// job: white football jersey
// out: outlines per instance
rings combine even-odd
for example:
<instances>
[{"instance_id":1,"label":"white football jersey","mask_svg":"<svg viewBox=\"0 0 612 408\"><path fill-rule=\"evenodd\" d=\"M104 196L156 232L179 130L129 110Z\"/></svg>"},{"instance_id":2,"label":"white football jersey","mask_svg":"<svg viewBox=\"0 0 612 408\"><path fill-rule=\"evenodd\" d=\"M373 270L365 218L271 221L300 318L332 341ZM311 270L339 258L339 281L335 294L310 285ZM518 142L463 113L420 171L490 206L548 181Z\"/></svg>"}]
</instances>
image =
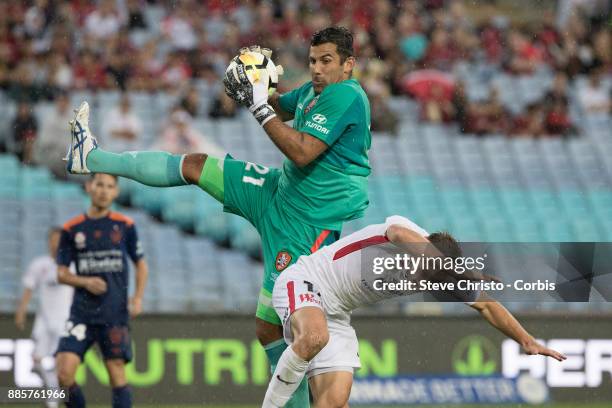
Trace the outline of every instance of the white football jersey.
<instances>
[{"instance_id":1,"label":"white football jersey","mask_svg":"<svg viewBox=\"0 0 612 408\"><path fill-rule=\"evenodd\" d=\"M57 278L57 266L54 260L48 254L34 259L30 264L22 279L23 286L33 290L38 289L38 303L37 318L43 319L48 327L59 327L60 330L64 328L65 321L68 319L73 296L73 287L58 283Z\"/></svg>"},{"instance_id":2,"label":"white football jersey","mask_svg":"<svg viewBox=\"0 0 612 408\"><path fill-rule=\"evenodd\" d=\"M377 257L390 257L398 253L396 246L387 240L386 233L388 227L395 224L403 226L427 238L429 233L413 222L403 217L395 215L387 218L385 223L370 225L343 238L330 245L323 248L311 255L300 257L297 263L306 269L322 293L322 302L327 313L332 314L349 312L357 308L377 302L381 300L399 296L409 292L395 291L378 291L372 289L372 278L376 276L372 272L372 258ZM472 302L474 293L458 294L462 300ZM394 272L400 272L405 277L405 270ZM367 247L367 255L363 253Z\"/></svg>"}]
</instances>

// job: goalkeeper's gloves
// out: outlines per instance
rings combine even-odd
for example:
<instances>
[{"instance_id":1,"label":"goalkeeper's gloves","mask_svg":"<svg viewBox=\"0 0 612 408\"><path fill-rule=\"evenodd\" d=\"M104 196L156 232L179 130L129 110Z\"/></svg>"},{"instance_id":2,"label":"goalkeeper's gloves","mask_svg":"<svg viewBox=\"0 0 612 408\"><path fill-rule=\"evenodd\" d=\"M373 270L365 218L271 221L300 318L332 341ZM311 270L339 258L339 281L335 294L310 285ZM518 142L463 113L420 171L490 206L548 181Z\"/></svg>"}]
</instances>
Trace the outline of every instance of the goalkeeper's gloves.
<instances>
[{"instance_id":1,"label":"goalkeeper's gloves","mask_svg":"<svg viewBox=\"0 0 612 408\"><path fill-rule=\"evenodd\" d=\"M256 119L262 126L277 115L274 110L268 103L268 88L270 79L267 69L260 69L255 72L253 76L253 82L250 80L244 65L239 56L249 52L258 52L270 58L273 52L267 48L261 49L258 45L240 49L240 54L233 59L234 64L230 64L231 69L228 68L223 79L226 94L240 105L247 107ZM276 67L279 73L282 73L282 67Z\"/></svg>"}]
</instances>

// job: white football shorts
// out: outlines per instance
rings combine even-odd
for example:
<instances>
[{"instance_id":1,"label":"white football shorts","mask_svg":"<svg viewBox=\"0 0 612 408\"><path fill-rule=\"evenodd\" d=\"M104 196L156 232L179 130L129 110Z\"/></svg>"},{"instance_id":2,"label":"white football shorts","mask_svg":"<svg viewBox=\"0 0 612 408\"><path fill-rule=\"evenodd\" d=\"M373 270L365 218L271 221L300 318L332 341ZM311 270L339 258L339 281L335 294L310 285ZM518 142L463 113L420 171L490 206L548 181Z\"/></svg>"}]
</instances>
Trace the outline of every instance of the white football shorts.
<instances>
[{"instance_id":1,"label":"white football shorts","mask_svg":"<svg viewBox=\"0 0 612 408\"><path fill-rule=\"evenodd\" d=\"M51 325L46 319L36 316L31 336L34 343L33 357L42 358L50 356L53 357L56 351L62 334L62 330L60 330L56 327L50 327L58 325L56 324Z\"/></svg>"},{"instance_id":2,"label":"white football shorts","mask_svg":"<svg viewBox=\"0 0 612 408\"><path fill-rule=\"evenodd\" d=\"M289 346L294 341L291 331L290 318L292 313L304 307L317 307L325 313L329 334L329 340L327 344L315 357L311 362L307 371L307 377L311 377L323 373L335 371L346 371L353 372L355 368L361 367L358 351L358 341L355 331L350 324L350 315L346 313L330 315L325 311L322 299L325 294L317 285L303 265L294 264L280 274L275 283L272 299L274 307L283 324L283 332L285 340Z\"/></svg>"}]
</instances>

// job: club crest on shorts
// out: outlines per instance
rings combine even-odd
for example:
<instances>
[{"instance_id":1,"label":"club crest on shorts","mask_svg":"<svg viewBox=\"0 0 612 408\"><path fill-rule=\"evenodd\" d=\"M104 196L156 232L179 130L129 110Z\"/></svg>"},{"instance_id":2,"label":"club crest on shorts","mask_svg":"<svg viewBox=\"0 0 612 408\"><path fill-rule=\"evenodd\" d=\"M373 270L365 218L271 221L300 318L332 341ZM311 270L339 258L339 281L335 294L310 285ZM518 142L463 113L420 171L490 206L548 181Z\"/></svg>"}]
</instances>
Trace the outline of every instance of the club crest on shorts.
<instances>
[{"instance_id":1,"label":"club crest on shorts","mask_svg":"<svg viewBox=\"0 0 612 408\"><path fill-rule=\"evenodd\" d=\"M277 254L276 258L275 263L276 270L280 272L281 271L283 270L291 263L292 257L287 251L281 251Z\"/></svg>"}]
</instances>

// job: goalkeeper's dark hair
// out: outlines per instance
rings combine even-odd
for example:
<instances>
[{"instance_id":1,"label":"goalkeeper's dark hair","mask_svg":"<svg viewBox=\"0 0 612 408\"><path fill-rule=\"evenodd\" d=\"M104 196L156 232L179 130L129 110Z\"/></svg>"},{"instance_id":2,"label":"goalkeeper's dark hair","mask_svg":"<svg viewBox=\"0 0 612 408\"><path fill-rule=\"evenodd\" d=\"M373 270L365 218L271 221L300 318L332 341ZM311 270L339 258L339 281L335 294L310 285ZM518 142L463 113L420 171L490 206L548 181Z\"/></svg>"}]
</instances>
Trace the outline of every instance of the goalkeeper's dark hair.
<instances>
[{"instance_id":1,"label":"goalkeeper's dark hair","mask_svg":"<svg viewBox=\"0 0 612 408\"><path fill-rule=\"evenodd\" d=\"M455 259L462 256L462 252L458 242L456 240L450 233L442 231L443 232L437 232L430 234L427 238L445 257L449 257Z\"/></svg>"},{"instance_id":2,"label":"goalkeeper's dark hair","mask_svg":"<svg viewBox=\"0 0 612 408\"><path fill-rule=\"evenodd\" d=\"M328 27L314 33L311 39L311 46L315 46L327 43L332 43L336 45L337 51L341 58L341 62L343 62L349 57L354 55L353 44L353 35L347 28L339 26L331 26L333 27Z\"/></svg>"}]
</instances>

